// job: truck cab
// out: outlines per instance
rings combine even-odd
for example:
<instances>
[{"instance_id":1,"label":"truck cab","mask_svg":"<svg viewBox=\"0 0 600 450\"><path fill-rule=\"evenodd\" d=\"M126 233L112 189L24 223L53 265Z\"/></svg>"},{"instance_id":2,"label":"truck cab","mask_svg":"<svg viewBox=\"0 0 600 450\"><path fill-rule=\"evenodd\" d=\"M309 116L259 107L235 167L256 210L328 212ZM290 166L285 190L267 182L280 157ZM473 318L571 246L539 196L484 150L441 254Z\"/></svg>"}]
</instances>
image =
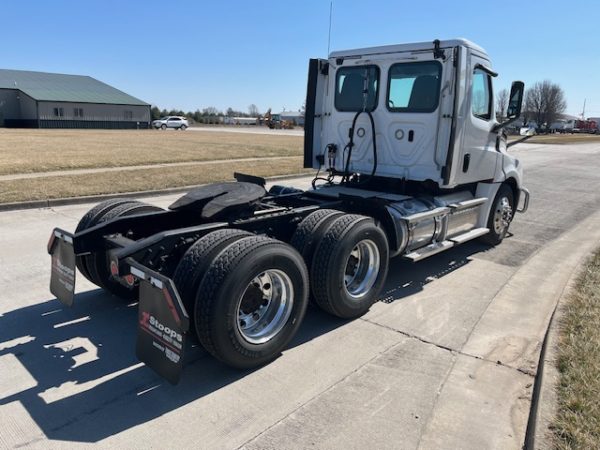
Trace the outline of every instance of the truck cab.
<instances>
[{"instance_id":1,"label":"truck cab","mask_svg":"<svg viewBox=\"0 0 600 450\"><path fill-rule=\"evenodd\" d=\"M506 140L495 114L493 80L497 75L485 50L467 39L450 40L385 46L334 52L326 59L310 60L306 115L305 166L323 170L346 171L343 150L346 146L356 113L365 112L355 120L351 160L347 169L354 173L370 174L376 164L374 175L408 181L428 182L443 190L472 183L512 181L517 191L521 185L522 172L517 160L506 152ZM511 98L514 109L522 96L522 82L513 86ZM333 148L339 149L334 158L324 157ZM369 115L374 119L372 128Z\"/></svg>"}]
</instances>

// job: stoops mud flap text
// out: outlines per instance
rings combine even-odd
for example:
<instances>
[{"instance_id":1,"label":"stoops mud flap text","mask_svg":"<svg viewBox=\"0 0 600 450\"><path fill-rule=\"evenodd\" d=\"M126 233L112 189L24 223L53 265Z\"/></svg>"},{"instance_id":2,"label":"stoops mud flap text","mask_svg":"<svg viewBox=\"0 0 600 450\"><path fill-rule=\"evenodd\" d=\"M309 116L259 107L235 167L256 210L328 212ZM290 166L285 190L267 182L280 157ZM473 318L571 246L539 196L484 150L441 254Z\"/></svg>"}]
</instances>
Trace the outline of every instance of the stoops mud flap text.
<instances>
[{"instance_id":1,"label":"stoops mud flap text","mask_svg":"<svg viewBox=\"0 0 600 450\"><path fill-rule=\"evenodd\" d=\"M137 358L173 384L178 384L183 367L186 336L189 326L189 318L172 280L128 258L126 262L131 266L131 272L139 281L138 330L136 352Z\"/></svg>"}]
</instances>

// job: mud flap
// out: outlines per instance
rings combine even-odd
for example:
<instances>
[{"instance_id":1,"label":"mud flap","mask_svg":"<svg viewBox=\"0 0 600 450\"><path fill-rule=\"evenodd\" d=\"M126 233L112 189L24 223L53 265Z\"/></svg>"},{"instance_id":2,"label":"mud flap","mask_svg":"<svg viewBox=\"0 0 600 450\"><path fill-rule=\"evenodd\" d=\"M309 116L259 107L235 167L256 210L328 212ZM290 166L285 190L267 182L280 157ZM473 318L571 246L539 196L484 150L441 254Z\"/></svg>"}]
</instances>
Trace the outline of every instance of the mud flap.
<instances>
[{"instance_id":1,"label":"mud flap","mask_svg":"<svg viewBox=\"0 0 600 450\"><path fill-rule=\"evenodd\" d=\"M62 303L66 306L72 306L74 299L74 293L76 277L76 260L73 245L73 235L56 227L53 231L48 244L48 252L52 257L51 268L50 291Z\"/></svg>"},{"instance_id":2,"label":"mud flap","mask_svg":"<svg viewBox=\"0 0 600 450\"><path fill-rule=\"evenodd\" d=\"M130 267L131 274L140 281L139 292L138 321L138 329L136 347L136 357L174 385L179 382L183 366L187 331L189 330L189 318L172 280L128 258L126 262Z\"/></svg>"}]
</instances>

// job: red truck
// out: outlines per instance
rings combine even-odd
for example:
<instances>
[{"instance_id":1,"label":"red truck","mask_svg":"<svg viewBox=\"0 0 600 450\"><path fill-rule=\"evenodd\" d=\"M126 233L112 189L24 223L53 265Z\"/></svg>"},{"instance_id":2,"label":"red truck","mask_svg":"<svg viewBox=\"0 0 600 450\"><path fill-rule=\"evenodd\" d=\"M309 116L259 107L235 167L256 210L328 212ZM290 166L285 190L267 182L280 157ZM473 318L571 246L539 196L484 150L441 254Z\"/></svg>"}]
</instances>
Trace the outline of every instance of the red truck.
<instances>
[{"instance_id":1,"label":"red truck","mask_svg":"<svg viewBox=\"0 0 600 450\"><path fill-rule=\"evenodd\" d=\"M574 122L573 132L578 133L587 133L594 134L598 133L598 124L596 121L589 119L585 120L575 120Z\"/></svg>"}]
</instances>

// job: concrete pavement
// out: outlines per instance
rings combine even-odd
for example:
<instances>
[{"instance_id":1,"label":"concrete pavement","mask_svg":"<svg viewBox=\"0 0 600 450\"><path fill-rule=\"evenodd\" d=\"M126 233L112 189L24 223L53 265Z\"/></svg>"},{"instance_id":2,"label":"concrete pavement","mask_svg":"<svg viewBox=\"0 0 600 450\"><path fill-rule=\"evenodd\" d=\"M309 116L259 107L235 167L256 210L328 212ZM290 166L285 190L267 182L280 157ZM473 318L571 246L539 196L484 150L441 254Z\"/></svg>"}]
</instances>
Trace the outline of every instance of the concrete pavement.
<instances>
[{"instance_id":1,"label":"concrete pavement","mask_svg":"<svg viewBox=\"0 0 600 450\"><path fill-rule=\"evenodd\" d=\"M53 226L73 229L90 204L0 213L0 411L4 424L0 431L0 447L27 447L52 448L98 444L103 447L298 448L522 448L540 347L553 307L574 268L600 241L600 145L555 146L521 144L513 150L523 162L532 198L529 213L517 216L511 227L512 235L496 249L471 242L416 264L394 259L382 298L363 318L347 323L311 308L296 339L277 361L259 370L240 372L228 369L196 349L192 350L181 384L173 388L134 359L136 308L105 294L80 277L75 307L65 310L48 292L49 260L44 247ZM165 207L177 196L161 196L147 200Z\"/></svg>"}]
</instances>

